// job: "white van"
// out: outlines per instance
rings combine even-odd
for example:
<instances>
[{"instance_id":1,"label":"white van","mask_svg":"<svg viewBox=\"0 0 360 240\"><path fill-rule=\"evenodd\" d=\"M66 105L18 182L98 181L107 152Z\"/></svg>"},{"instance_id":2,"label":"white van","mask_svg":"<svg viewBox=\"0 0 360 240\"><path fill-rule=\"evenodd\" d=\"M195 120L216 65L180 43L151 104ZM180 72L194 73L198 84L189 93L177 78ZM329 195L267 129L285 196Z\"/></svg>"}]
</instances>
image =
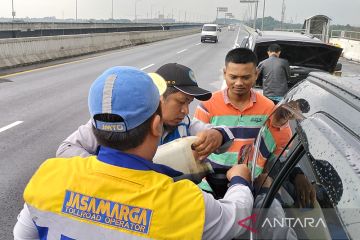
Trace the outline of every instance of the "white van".
<instances>
[{"instance_id":1,"label":"white van","mask_svg":"<svg viewBox=\"0 0 360 240\"><path fill-rule=\"evenodd\" d=\"M215 43L218 42L218 29L219 29L217 24L204 24L202 28L201 37L201 42L205 42L207 40L214 41Z\"/></svg>"}]
</instances>

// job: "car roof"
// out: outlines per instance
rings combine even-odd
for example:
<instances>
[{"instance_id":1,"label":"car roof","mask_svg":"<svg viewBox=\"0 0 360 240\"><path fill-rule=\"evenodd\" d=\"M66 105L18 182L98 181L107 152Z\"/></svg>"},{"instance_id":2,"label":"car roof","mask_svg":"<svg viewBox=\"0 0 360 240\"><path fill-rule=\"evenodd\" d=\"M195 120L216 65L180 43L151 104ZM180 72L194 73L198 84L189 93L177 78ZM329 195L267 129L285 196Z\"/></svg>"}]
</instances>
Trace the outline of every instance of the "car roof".
<instances>
[{"instance_id":1,"label":"car roof","mask_svg":"<svg viewBox=\"0 0 360 240\"><path fill-rule=\"evenodd\" d=\"M309 117L316 113L324 113L341 123L342 125L347 127L359 137L360 137L360 121L358 121L360 114L360 87L358 84L360 77L359 76L339 77L323 72L311 72L308 77L290 90L286 96L286 98L295 98L297 99L302 98L307 100L310 106L309 112L304 116Z\"/></svg>"},{"instance_id":2,"label":"car roof","mask_svg":"<svg viewBox=\"0 0 360 240\"><path fill-rule=\"evenodd\" d=\"M218 24L204 24L204 26L218 26Z\"/></svg>"},{"instance_id":3,"label":"car roof","mask_svg":"<svg viewBox=\"0 0 360 240\"><path fill-rule=\"evenodd\" d=\"M293 32L277 31L260 31L262 32L257 32L256 42L260 42L279 41L299 41L315 43L323 44L325 43L311 35Z\"/></svg>"},{"instance_id":4,"label":"car roof","mask_svg":"<svg viewBox=\"0 0 360 240\"><path fill-rule=\"evenodd\" d=\"M354 98L355 99L360 100L360 84L359 86L360 79L360 75L358 76L354 76L336 77L336 76L321 72L312 72L308 75L315 77L332 85L341 91L345 92L353 96Z\"/></svg>"}]
</instances>

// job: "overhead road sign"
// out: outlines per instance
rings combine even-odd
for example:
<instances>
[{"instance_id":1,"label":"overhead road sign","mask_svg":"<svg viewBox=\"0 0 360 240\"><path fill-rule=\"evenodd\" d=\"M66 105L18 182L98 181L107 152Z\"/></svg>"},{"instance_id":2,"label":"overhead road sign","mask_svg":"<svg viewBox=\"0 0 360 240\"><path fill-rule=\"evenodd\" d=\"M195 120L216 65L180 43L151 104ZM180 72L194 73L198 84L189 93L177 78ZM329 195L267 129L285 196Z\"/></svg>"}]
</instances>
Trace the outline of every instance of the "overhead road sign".
<instances>
[{"instance_id":1,"label":"overhead road sign","mask_svg":"<svg viewBox=\"0 0 360 240\"><path fill-rule=\"evenodd\" d=\"M228 10L228 8L226 7L217 7L217 11L220 12L227 12Z\"/></svg>"}]
</instances>

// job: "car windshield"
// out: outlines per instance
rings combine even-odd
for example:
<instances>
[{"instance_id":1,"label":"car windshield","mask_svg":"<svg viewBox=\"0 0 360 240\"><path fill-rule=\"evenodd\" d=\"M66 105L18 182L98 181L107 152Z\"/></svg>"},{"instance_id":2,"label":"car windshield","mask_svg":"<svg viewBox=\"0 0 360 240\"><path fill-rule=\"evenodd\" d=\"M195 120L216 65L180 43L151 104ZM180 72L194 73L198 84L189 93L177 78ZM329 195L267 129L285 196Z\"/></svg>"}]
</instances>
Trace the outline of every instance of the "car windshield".
<instances>
[{"instance_id":1,"label":"car windshield","mask_svg":"<svg viewBox=\"0 0 360 240\"><path fill-rule=\"evenodd\" d=\"M203 31L216 31L216 26L204 26L203 29Z\"/></svg>"}]
</instances>

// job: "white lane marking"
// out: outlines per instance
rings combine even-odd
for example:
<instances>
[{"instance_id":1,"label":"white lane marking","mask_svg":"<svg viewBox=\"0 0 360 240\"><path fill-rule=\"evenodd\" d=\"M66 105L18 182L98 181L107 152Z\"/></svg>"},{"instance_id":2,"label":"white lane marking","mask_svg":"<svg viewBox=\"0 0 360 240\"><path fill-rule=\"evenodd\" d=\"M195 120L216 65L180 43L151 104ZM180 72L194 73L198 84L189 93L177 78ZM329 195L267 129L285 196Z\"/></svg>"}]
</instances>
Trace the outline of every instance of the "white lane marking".
<instances>
[{"instance_id":1,"label":"white lane marking","mask_svg":"<svg viewBox=\"0 0 360 240\"><path fill-rule=\"evenodd\" d=\"M142 71L155 65L156 64L152 64L148 65L140 69L141 71L142 69Z\"/></svg>"},{"instance_id":2,"label":"white lane marking","mask_svg":"<svg viewBox=\"0 0 360 240\"><path fill-rule=\"evenodd\" d=\"M238 40L241 27L238 27L238 31L237 36L235 40L233 48L235 48L239 47Z\"/></svg>"},{"instance_id":3,"label":"white lane marking","mask_svg":"<svg viewBox=\"0 0 360 240\"><path fill-rule=\"evenodd\" d=\"M196 44L194 45L196 46L201 44L202 43L198 43Z\"/></svg>"},{"instance_id":4,"label":"white lane marking","mask_svg":"<svg viewBox=\"0 0 360 240\"><path fill-rule=\"evenodd\" d=\"M20 124L24 122L22 121L17 121L15 122L10 124L4 127L0 128L0 132L6 131L7 130Z\"/></svg>"},{"instance_id":5,"label":"white lane marking","mask_svg":"<svg viewBox=\"0 0 360 240\"><path fill-rule=\"evenodd\" d=\"M181 53L187 51L187 49L183 49L183 50L177 52L176 54L180 54Z\"/></svg>"}]
</instances>

